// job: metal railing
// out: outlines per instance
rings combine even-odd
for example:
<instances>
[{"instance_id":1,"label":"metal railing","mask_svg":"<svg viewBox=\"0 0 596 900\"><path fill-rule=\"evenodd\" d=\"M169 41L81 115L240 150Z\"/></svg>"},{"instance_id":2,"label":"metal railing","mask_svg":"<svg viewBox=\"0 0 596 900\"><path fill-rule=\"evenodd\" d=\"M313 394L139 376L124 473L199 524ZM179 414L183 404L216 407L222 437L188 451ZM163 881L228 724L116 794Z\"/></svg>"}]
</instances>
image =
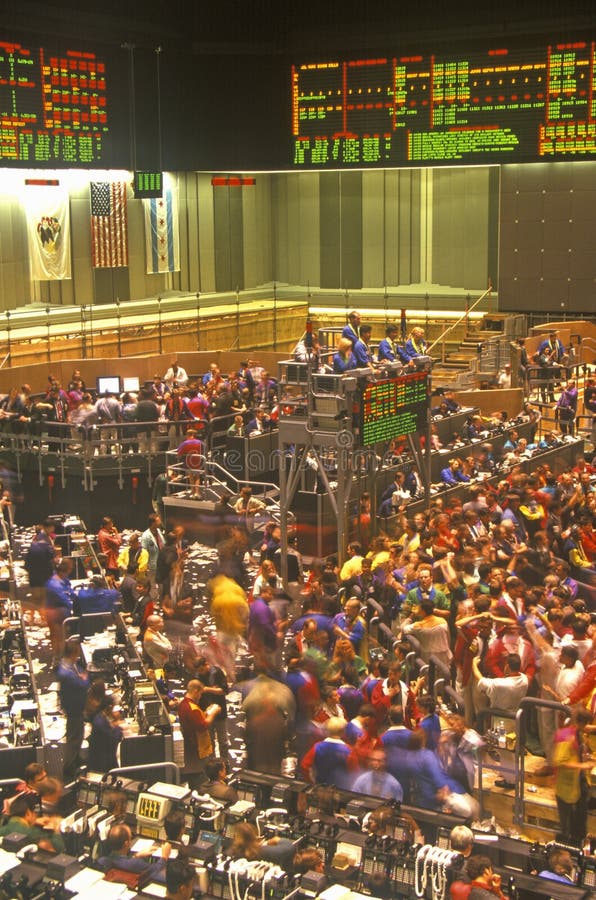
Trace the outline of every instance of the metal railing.
<instances>
[{"instance_id":1,"label":"metal railing","mask_svg":"<svg viewBox=\"0 0 596 900\"><path fill-rule=\"evenodd\" d=\"M139 780L139 773L159 770L163 769L165 773L166 783L171 783L176 785L180 785L180 768L176 763L169 761L157 761L159 762L114 768L108 771L108 775L130 775L134 780ZM173 776L173 781L170 780L169 776Z\"/></svg>"},{"instance_id":2,"label":"metal railing","mask_svg":"<svg viewBox=\"0 0 596 900\"><path fill-rule=\"evenodd\" d=\"M0 434L0 447L14 455L17 478L21 482L25 470L36 469L40 486L47 482L52 486L54 477L59 477L62 489L66 486L67 475L75 473L81 476L84 491L94 491L96 472L115 474L120 488L124 486L125 474L140 473L139 462L141 458L147 475L147 480L150 485L155 475L165 468L165 448L159 446L168 440L160 425L148 426L130 423L120 423L97 425L86 428L64 423L43 422L33 422L21 432L15 432L5 425ZM154 439L156 445L149 449L150 437Z\"/></svg>"},{"instance_id":3,"label":"metal railing","mask_svg":"<svg viewBox=\"0 0 596 900\"><path fill-rule=\"evenodd\" d=\"M515 717L515 732L516 736L515 757L515 785L514 822L519 825L523 824L525 820L525 747L527 732L527 716L532 709L549 709L569 715L569 707L562 704L555 700L550 700L537 697L524 697L521 702Z\"/></svg>"},{"instance_id":4,"label":"metal railing","mask_svg":"<svg viewBox=\"0 0 596 900\"><path fill-rule=\"evenodd\" d=\"M514 785L514 821L516 825L525 825L525 807L526 803L525 792L525 762L527 731L527 717L531 710L538 709L548 709L569 714L569 708L557 701L534 697L526 697L521 700L519 707L515 713L499 708L490 708L479 711L477 715L479 730L484 734L486 721L492 719L504 719L513 723L515 734L515 746L513 750L505 750L512 755L512 768L506 766L504 770L509 774ZM478 759L478 799L482 810L484 793L483 776L484 766L481 755ZM495 768L503 773L503 768L498 764ZM496 753L502 748L497 748Z\"/></svg>"}]
</instances>

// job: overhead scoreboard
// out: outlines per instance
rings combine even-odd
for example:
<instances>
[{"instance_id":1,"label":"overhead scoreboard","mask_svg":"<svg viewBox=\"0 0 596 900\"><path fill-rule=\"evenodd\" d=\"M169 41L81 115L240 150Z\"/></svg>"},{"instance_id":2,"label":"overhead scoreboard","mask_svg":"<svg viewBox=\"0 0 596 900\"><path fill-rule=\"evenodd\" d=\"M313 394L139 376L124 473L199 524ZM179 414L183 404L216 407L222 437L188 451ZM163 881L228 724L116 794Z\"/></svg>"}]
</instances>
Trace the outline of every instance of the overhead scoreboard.
<instances>
[{"instance_id":1,"label":"overhead scoreboard","mask_svg":"<svg viewBox=\"0 0 596 900\"><path fill-rule=\"evenodd\" d=\"M293 165L298 168L349 168L571 160L596 158L596 105L595 37L593 41L553 42L545 46L509 48L497 45L482 51L390 54L373 58L324 60L294 65L291 70L291 109Z\"/></svg>"},{"instance_id":2,"label":"overhead scoreboard","mask_svg":"<svg viewBox=\"0 0 596 900\"><path fill-rule=\"evenodd\" d=\"M367 383L362 390L360 406L360 433L362 445L367 446L391 440L396 437L425 431L428 420L429 398L429 379L426 373L419 372L390 379Z\"/></svg>"},{"instance_id":3,"label":"overhead scoreboard","mask_svg":"<svg viewBox=\"0 0 596 900\"><path fill-rule=\"evenodd\" d=\"M0 46L0 165L26 165L32 167L105 167L112 162L113 125L110 121L109 84L109 67L105 58L83 49L57 49L21 43L1 41Z\"/></svg>"}]
</instances>

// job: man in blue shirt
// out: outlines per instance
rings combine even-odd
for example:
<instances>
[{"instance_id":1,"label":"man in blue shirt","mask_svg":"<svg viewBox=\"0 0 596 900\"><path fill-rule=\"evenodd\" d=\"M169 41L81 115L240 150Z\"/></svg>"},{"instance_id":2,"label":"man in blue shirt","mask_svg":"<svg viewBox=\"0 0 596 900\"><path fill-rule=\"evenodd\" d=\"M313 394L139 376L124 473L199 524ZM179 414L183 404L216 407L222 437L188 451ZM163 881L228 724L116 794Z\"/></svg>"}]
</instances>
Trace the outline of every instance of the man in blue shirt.
<instances>
[{"instance_id":1,"label":"man in blue shirt","mask_svg":"<svg viewBox=\"0 0 596 900\"><path fill-rule=\"evenodd\" d=\"M381 742L385 751L390 752L406 749L413 730L406 727L404 723L403 710L402 706L398 705L389 706L389 719L390 725L381 737Z\"/></svg>"},{"instance_id":2,"label":"man in blue shirt","mask_svg":"<svg viewBox=\"0 0 596 900\"><path fill-rule=\"evenodd\" d=\"M360 328L360 338L354 342L353 353L358 368L363 368L372 366L372 353L369 344L372 328L370 325L362 325Z\"/></svg>"},{"instance_id":3,"label":"man in blue shirt","mask_svg":"<svg viewBox=\"0 0 596 900\"><path fill-rule=\"evenodd\" d=\"M367 795L400 802L403 800L403 790L396 778L385 770L385 752L379 748L370 752L368 757L369 771L363 773L354 781L353 790Z\"/></svg>"},{"instance_id":4,"label":"man in blue shirt","mask_svg":"<svg viewBox=\"0 0 596 900\"><path fill-rule=\"evenodd\" d=\"M85 706L89 681L87 673L79 666L80 644L78 640L66 642L64 653L57 670L57 679L60 685L59 694L61 707L66 716L66 729L63 767L65 778L73 775L79 760L79 755L84 735L84 728L83 711Z\"/></svg>"},{"instance_id":5,"label":"man in blue shirt","mask_svg":"<svg viewBox=\"0 0 596 900\"><path fill-rule=\"evenodd\" d=\"M120 592L116 589L107 587L102 576L93 576L89 585L80 589L74 605L75 613L81 615L95 613L113 613L115 605L121 598Z\"/></svg>"},{"instance_id":6,"label":"man in blue shirt","mask_svg":"<svg viewBox=\"0 0 596 900\"><path fill-rule=\"evenodd\" d=\"M335 786L342 789L351 789L354 769L356 765L356 757L352 749L343 739L345 721L337 717L332 717L326 722L327 738L315 744L305 756L301 765L303 770L315 783Z\"/></svg>"},{"instance_id":7,"label":"man in blue shirt","mask_svg":"<svg viewBox=\"0 0 596 900\"><path fill-rule=\"evenodd\" d=\"M410 337L406 343L404 348L404 352L408 360L411 360L426 353L427 344L424 338L424 330L418 326L412 329Z\"/></svg>"},{"instance_id":8,"label":"man in blue shirt","mask_svg":"<svg viewBox=\"0 0 596 900\"><path fill-rule=\"evenodd\" d=\"M275 654L278 643L277 621L274 613L268 604L273 598L273 589L268 585L263 585L259 596L255 597L249 608L249 613L247 635L249 648L255 657L255 661L263 671L274 671L276 667Z\"/></svg>"},{"instance_id":9,"label":"man in blue shirt","mask_svg":"<svg viewBox=\"0 0 596 900\"><path fill-rule=\"evenodd\" d=\"M353 345L350 338L342 337L338 343L337 350L333 357L333 373L340 375L348 371L357 367L356 359L353 350Z\"/></svg>"},{"instance_id":10,"label":"man in blue shirt","mask_svg":"<svg viewBox=\"0 0 596 900\"><path fill-rule=\"evenodd\" d=\"M565 351L562 341L557 337L558 333L557 331L551 331L548 337L541 342L538 347L538 354L548 354L551 362L560 363L564 355Z\"/></svg>"},{"instance_id":11,"label":"man in blue shirt","mask_svg":"<svg viewBox=\"0 0 596 900\"><path fill-rule=\"evenodd\" d=\"M389 324L386 329L386 337L380 341L378 347L378 361L386 360L391 362L398 360L398 349L397 345L398 327L394 324Z\"/></svg>"},{"instance_id":12,"label":"man in blue shirt","mask_svg":"<svg viewBox=\"0 0 596 900\"><path fill-rule=\"evenodd\" d=\"M55 573L46 583L46 617L50 633L50 639L56 663L61 659L64 646L63 621L73 614L73 604L76 596L70 582L69 577L72 570L72 562L68 559L63 559L58 565Z\"/></svg>"},{"instance_id":13,"label":"man in blue shirt","mask_svg":"<svg viewBox=\"0 0 596 900\"><path fill-rule=\"evenodd\" d=\"M570 885L576 884L573 878L573 861L571 855L568 850L555 848L551 850L548 856L548 867L538 873L539 877Z\"/></svg>"},{"instance_id":14,"label":"man in blue shirt","mask_svg":"<svg viewBox=\"0 0 596 900\"><path fill-rule=\"evenodd\" d=\"M441 481L449 486L454 486L464 482L470 482L470 477L461 472L461 463L459 459L455 458L449 460L449 466L441 470Z\"/></svg>"},{"instance_id":15,"label":"man in blue shirt","mask_svg":"<svg viewBox=\"0 0 596 900\"><path fill-rule=\"evenodd\" d=\"M356 654L362 655L361 651L365 642L366 634L366 627L364 621L360 615L360 599L353 597L346 602L343 612L336 615L333 620L333 631L335 635L335 640L343 638L350 640L354 648Z\"/></svg>"},{"instance_id":16,"label":"man in blue shirt","mask_svg":"<svg viewBox=\"0 0 596 900\"><path fill-rule=\"evenodd\" d=\"M342 336L352 341L352 344L360 338L360 325L361 317L359 312L355 311L351 311L348 315L348 322L342 331Z\"/></svg>"},{"instance_id":17,"label":"man in blue shirt","mask_svg":"<svg viewBox=\"0 0 596 900\"><path fill-rule=\"evenodd\" d=\"M132 840L132 832L128 825L122 824L111 825L107 839L108 854L99 858L97 863L99 868L106 872L112 869L119 869L127 872L146 875L149 880L163 868L171 853L171 845L167 842L161 845L161 859L152 863L150 859L139 855L135 856L130 855Z\"/></svg>"}]
</instances>

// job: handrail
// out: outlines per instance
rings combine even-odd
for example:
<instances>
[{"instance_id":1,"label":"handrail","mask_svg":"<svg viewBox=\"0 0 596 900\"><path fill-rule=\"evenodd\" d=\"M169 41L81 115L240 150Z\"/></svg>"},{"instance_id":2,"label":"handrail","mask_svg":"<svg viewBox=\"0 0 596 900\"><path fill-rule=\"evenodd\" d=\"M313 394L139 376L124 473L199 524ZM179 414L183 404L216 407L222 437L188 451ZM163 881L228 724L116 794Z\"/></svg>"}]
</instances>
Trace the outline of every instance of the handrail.
<instances>
[{"instance_id":1,"label":"handrail","mask_svg":"<svg viewBox=\"0 0 596 900\"><path fill-rule=\"evenodd\" d=\"M443 340L447 335L465 319L469 317L469 315L482 300L492 292L492 284L489 279L489 284L487 290L482 293L481 295L455 322L442 332L442 334L426 349L426 353L429 354L436 344Z\"/></svg>"},{"instance_id":2,"label":"handrail","mask_svg":"<svg viewBox=\"0 0 596 900\"><path fill-rule=\"evenodd\" d=\"M379 633L383 634L383 635L389 646L393 650L398 643L399 645L399 640L385 623L381 622L378 627Z\"/></svg>"},{"instance_id":3,"label":"handrail","mask_svg":"<svg viewBox=\"0 0 596 900\"><path fill-rule=\"evenodd\" d=\"M154 769L163 768L174 773L174 784L180 785L180 768L176 763L169 761L157 761L159 762L130 766L113 768L109 770L108 775L122 775L120 774L131 775L138 781L137 773Z\"/></svg>"},{"instance_id":4,"label":"handrail","mask_svg":"<svg viewBox=\"0 0 596 900\"><path fill-rule=\"evenodd\" d=\"M279 494L280 489L278 484L270 482L252 481L238 478L226 470L218 463L213 460L206 460L205 465L205 471L212 474L218 470L225 475L225 481L220 481L220 484L226 484L226 482L233 482L237 488L236 493L239 493L240 486L248 486L260 488L265 493L269 492Z\"/></svg>"},{"instance_id":5,"label":"handrail","mask_svg":"<svg viewBox=\"0 0 596 900\"><path fill-rule=\"evenodd\" d=\"M557 701L538 697L524 697L521 701L515 717L515 732L516 736L515 755L515 787L514 818L515 824L523 824L525 805L524 789L525 785L525 760L526 712L534 708L541 708L568 713L570 708Z\"/></svg>"},{"instance_id":6,"label":"handrail","mask_svg":"<svg viewBox=\"0 0 596 900\"><path fill-rule=\"evenodd\" d=\"M438 689L441 685L443 692L447 686L451 686L453 675L451 669L433 654L429 655L428 686L434 699L437 699ZM441 679L436 677L437 670L442 675Z\"/></svg>"},{"instance_id":7,"label":"handrail","mask_svg":"<svg viewBox=\"0 0 596 900\"><path fill-rule=\"evenodd\" d=\"M419 655L422 653L422 647L420 643L416 637L412 634L406 634L405 637L406 641L411 645L415 652Z\"/></svg>"},{"instance_id":8,"label":"handrail","mask_svg":"<svg viewBox=\"0 0 596 900\"><path fill-rule=\"evenodd\" d=\"M434 669L438 669L442 674L446 682L450 684L453 679L451 668L444 663L444 662L437 658L435 654L431 654L429 657L429 663Z\"/></svg>"},{"instance_id":9,"label":"handrail","mask_svg":"<svg viewBox=\"0 0 596 900\"><path fill-rule=\"evenodd\" d=\"M512 720L513 718L511 711L503 709L499 707L489 707L477 711L476 715L477 729L480 734L485 734L485 720L492 718L500 718ZM483 802L484 789L483 786L483 763L482 756L479 752L478 757L478 799L482 815L484 813ZM516 773L516 781L517 779L517 771Z\"/></svg>"},{"instance_id":10,"label":"handrail","mask_svg":"<svg viewBox=\"0 0 596 900\"><path fill-rule=\"evenodd\" d=\"M0 369L4 368L4 367L10 360L10 356L11 356L10 352L7 352L3 358L0 363Z\"/></svg>"},{"instance_id":11,"label":"handrail","mask_svg":"<svg viewBox=\"0 0 596 900\"><path fill-rule=\"evenodd\" d=\"M444 693L453 701L456 706L459 713L463 714L465 710L465 702L463 697L457 692L455 688L448 684L445 684L444 689Z\"/></svg>"},{"instance_id":12,"label":"handrail","mask_svg":"<svg viewBox=\"0 0 596 900\"><path fill-rule=\"evenodd\" d=\"M18 785L18 784L22 783L23 778L9 778L0 780L0 790L5 787L9 787Z\"/></svg>"}]
</instances>

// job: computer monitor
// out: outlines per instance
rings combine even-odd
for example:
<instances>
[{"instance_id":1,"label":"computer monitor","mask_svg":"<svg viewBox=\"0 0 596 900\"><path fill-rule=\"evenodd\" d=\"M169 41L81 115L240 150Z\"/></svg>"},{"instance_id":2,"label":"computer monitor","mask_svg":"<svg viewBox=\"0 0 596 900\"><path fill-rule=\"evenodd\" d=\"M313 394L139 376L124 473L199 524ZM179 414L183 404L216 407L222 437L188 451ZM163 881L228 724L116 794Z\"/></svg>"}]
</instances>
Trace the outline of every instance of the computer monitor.
<instances>
[{"instance_id":1,"label":"computer monitor","mask_svg":"<svg viewBox=\"0 0 596 900\"><path fill-rule=\"evenodd\" d=\"M140 388L140 381L138 376L124 376L122 379L122 392L138 392Z\"/></svg>"},{"instance_id":2,"label":"computer monitor","mask_svg":"<svg viewBox=\"0 0 596 900\"><path fill-rule=\"evenodd\" d=\"M103 394L107 392L111 394L119 394L121 389L120 385L121 381L120 376L98 376L96 380L96 388L98 394Z\"/></svg>"}]
</instances>

